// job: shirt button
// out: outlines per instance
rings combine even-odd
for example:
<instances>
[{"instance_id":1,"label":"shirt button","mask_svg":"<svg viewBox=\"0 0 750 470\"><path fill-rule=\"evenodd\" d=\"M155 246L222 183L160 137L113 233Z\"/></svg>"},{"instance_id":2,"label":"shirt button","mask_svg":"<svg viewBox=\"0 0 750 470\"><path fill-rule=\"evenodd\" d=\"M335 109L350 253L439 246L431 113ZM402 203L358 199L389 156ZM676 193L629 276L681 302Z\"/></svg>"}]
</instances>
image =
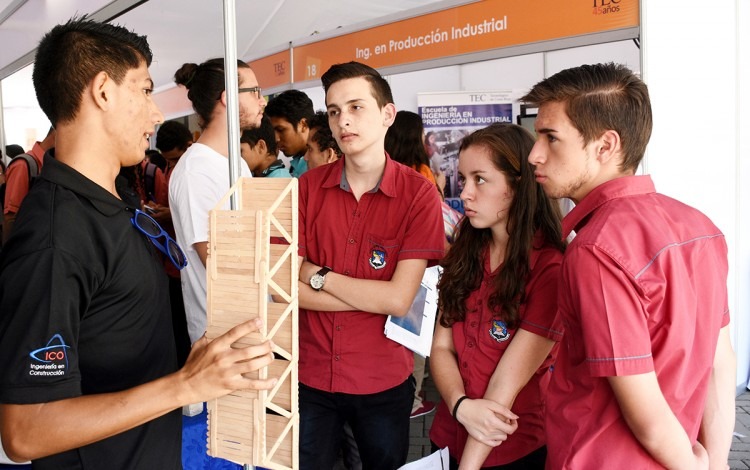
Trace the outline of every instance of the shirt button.
<instances>
[{"instance_id":1,"label":"shirt button","mask_svg":"<svg viewBox=\"0 0 750 470\"><path fill-rule=\"evenodd\" d=\"M349 239L348 242L350 244L354 244L355 242L355 240L353 239Z\"/></svg>"},{"instance_id":2,"label":"shirt button","mask_svg":"<svg viewBox=\"0 0 750 470\"><path fill-rule=\"evenodd\" d=\"M337 331L340 331L341 330L341 326L339 325L337 325L336 328Z\"/></svg>"},{"instance_id":3,"label":"shirt button","mask_svg":"<svg viewBox=\"0 0 750 470\"><path fill-rule=\"evenodd\" d=\"M469 348L473 348L474 347L474 343L471 341L470 340L467 344L467 345Z\"/></svg>"},{"instance_id":4,"label":"shirt button","mask_svg":"<svg viewBox=\"0 0 750 470\"><path fill-rule=\"evenodd\" d=\"M350 271L346 270L345 272L344 270L344 275L347 275L347 277L350 273Z\"/></svg>"},{"instance_id":5,"label":"shirt button","mask_svg":"<svg viewBox=\"0 0 750 470\"><path fill-rule=\"evenodd\" d=\"M340 360L340 356L338 355L337 355L334 357L335 361L339 361Z\"/></svg>"},{"instance_id":6,"label":"shirt button","mask_svg":"<svg viewBox=\"0 0 750 470\"><path fill-rule=\"evenodd\" d=\"M476 321L472 321L471 323L471 327L475 327L477 326L477 322Z\"/></svg>"}]
</instances>

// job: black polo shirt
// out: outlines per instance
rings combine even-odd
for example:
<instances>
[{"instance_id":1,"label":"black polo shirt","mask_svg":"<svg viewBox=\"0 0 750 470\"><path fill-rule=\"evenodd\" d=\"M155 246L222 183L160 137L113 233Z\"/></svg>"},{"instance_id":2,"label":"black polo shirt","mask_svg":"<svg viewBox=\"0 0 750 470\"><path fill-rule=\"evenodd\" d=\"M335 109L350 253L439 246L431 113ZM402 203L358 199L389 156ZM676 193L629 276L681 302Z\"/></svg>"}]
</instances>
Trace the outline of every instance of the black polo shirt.
<instances>
[{"instance_id":1,"label":"black polo shirt","mask_svg":"<svg viewBox=\"0 0 750 470\"><path fill-rule=\"evenodd\" d=\"M0 402L18 404L41 403L84 395L120 391L151 381L175 371L177 367L166 276L156 250L148 239L131 224L132 213L122 201L68 166L46 155L43 170L20 208L12 236L0 255L0 363L3 371L0 375ZM178 409L169 414L126 432L81 448L35 461L34 468L180 469L181 417Z\"/></svg>"}]
</instances>

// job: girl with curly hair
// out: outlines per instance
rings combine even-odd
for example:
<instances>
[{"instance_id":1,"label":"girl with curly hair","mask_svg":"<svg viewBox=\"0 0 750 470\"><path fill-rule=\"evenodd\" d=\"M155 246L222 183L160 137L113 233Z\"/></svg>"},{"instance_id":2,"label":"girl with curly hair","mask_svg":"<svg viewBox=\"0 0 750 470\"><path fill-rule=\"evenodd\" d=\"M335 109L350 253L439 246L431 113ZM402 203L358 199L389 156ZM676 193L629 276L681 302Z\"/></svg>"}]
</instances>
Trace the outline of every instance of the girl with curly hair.
<instances>
[{"instance_id":1,"label":"girl with curly hair","mask_svg":"<svg viewBox=\"0 0 750 470\"><path fill-rule=\"evenodd\" d=\"M549 199L534 178L534 167L526 160L535 142L529 132L517 125L493 124L464 138L460 146L458 168L465 211L455 242L442 263L444 270L439 283L440 318L434 336L430 366L437 387L442 397L430 434L434 447L449 447L452 467L504 469L512 468L543 469L546 455L543 412L545 395L562 330L556 311L557 283L565 244L561 236L561 214L557 202Z\"/></svg>"}]
</instances>

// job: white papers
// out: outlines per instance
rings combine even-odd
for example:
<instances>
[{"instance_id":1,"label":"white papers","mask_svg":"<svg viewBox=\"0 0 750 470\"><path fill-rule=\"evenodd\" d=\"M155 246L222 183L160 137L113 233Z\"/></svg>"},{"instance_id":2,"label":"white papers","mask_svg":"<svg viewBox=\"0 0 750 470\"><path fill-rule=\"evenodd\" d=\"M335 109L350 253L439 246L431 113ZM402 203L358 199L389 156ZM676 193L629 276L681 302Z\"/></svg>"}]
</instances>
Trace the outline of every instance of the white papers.
<instances>
[{"instance_id":1,"label":"white papers","mask_svg":"<svg viewBox=\"0 0 750 470\"><path fill-rule=\"evenodd\" d=\"M435 266L426 270L416 296L406 316L402 317L388 316L385 326L385 333L386 337L403 345L423 357L429 357L437 312L437 302L438 298L437 285L441 267Z\"/></svg>"},{"instance_id":2,"label":"white papers","mask_svg":"<svg viewBox=\"0 0 750 470\"><path fill-rule=\"evenodd\" d=\"M449 452L447 447L432 454L414 462L409 463L401 467L399 470L449 470Z\"/></svg>"}]
</instances>

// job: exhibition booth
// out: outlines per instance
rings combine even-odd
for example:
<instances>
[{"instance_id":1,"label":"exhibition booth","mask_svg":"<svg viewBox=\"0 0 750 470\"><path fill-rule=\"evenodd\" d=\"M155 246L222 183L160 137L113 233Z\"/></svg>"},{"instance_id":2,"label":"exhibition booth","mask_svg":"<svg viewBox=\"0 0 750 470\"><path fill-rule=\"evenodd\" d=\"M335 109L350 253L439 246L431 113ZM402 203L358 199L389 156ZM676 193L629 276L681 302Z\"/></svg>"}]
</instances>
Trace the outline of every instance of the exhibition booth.
<instances>
[{"instance_id":1,"label":"exhibition booth","mask_svg":"<svg viewBox=\"0 0 750 470\"><path fill-rule=\"evenodd\" d=\"M658 190L700 209L713 219L726 236L729 247L729 308L732 318L732 340L737 356L737 392L745 390L750 372L750 210L750 190L744 182L750 177L750 153L740 131L748 128L750 25L750 6L740 1L722 0L708 7L702 2L657 2L653 0L569 0L553 3L500 0L401 0L332 2L303 0L237 1L237 56L251 65L266 96L293 88L308 93L318 111L326 108L320 77L332 64L356 60L377 68L389 80L397 109L421 113L427 130L440 131L445 149L462 133L498 121L532 126L535 110L522 107L518 100L533 84L561 70L587 63L612 62L627 65L648 83L654 108L654 133L640 172L652 174ZM54 8L44 1L0 1L0 137L3 148L11 127L15 136L32 135L27 129L42 129L35 134L40 139L48 126L38 108L28 105L33 47L46 29L78 12L119 23L149 37L155 58L151 71L156 86L154 98L167 119L179 119L199 130L185 89L172 83L173 72L184 62L197 62L223 55L223 12L219 2L164 0L134 0L69 2ZM455 208L461 208L450 175L455 166L455 151L446 150L443 166L448 176L448 196Z\"/></svg>"}]
</instances>

